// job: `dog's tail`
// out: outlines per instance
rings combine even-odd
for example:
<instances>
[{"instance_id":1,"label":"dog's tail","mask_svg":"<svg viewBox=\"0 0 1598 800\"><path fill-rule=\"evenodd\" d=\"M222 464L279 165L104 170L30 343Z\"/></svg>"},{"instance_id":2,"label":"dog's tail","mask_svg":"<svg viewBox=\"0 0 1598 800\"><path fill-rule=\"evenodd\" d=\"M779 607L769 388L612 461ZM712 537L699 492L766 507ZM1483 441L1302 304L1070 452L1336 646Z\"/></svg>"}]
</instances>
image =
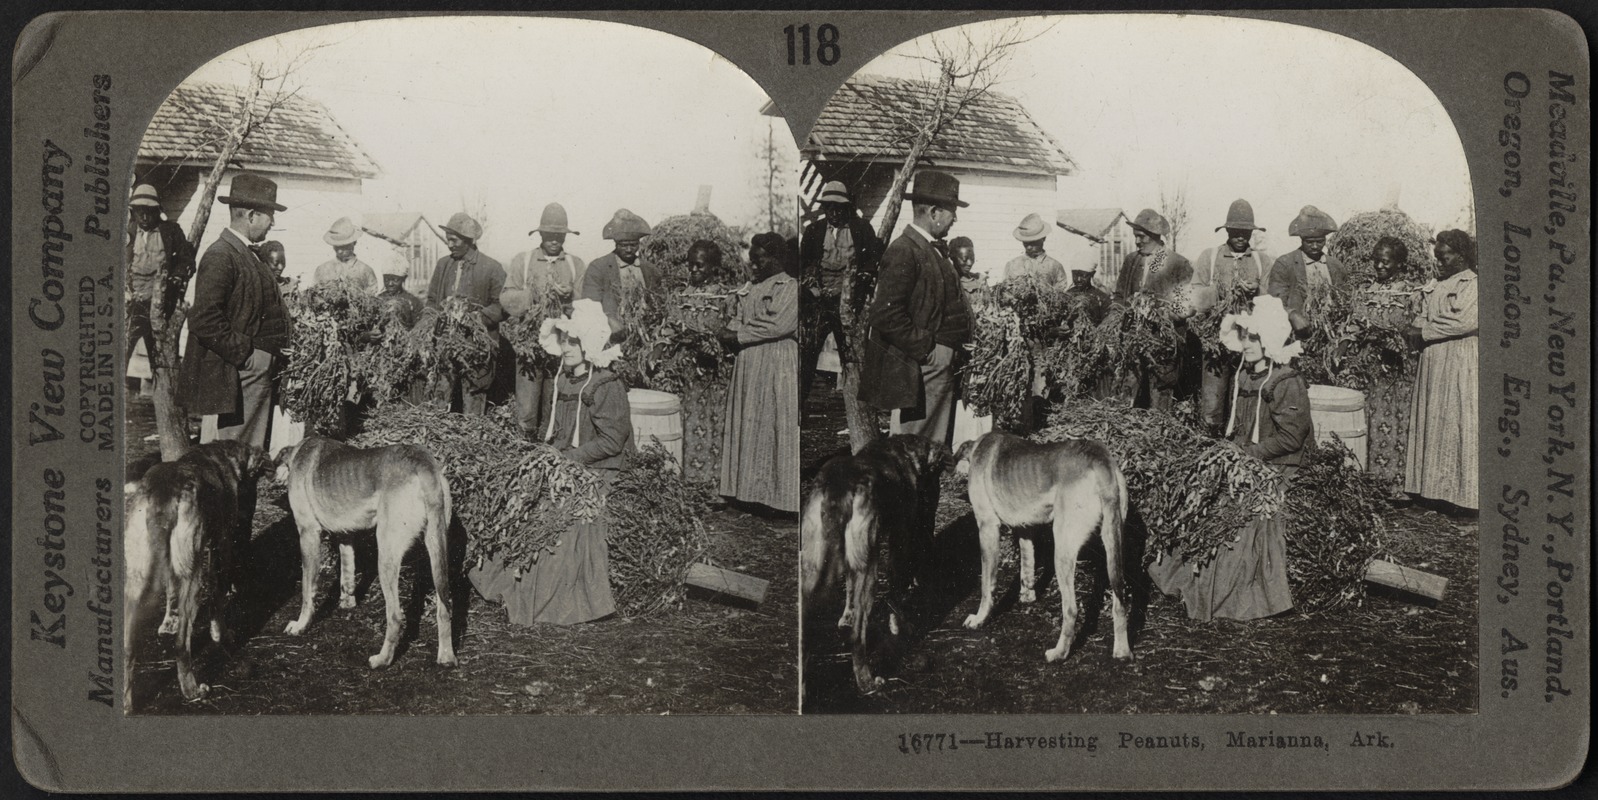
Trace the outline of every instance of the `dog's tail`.
<instances>
[{"instance_id":1,"label":"dog's tail","mask_svg":"<svg viewBox=\"0 0 1598 800\"><path fill-rule=\"evenodd\" d=\"M161 530L170 530L170 556L173 573L178 576L190 576L195 574L196 563L200 557L203 544L202 518L196 486L187 482L180 491L175 504L151 504L148 514L150 527L158 535ZM163 512L171 513L170 519Z\"/></svg>"}]
</instances>

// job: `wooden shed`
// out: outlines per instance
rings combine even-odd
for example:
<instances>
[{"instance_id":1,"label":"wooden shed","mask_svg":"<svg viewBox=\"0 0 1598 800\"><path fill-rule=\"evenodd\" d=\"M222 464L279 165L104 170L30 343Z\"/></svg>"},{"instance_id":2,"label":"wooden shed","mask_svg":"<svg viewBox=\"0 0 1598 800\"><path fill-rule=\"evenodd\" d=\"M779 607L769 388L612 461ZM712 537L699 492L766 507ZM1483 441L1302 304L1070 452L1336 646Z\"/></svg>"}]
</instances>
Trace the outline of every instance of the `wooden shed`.
<instances>
[{"instance_id":1,"label":"wooden shed","mask_svg":"<svg viewBox=\"0 0 1598 800\"><path fill-rule=\"evenodd\" d=\"M1038 213L1048 220L1058 206L1059 178L1075 174L1076 164L1053 137L1041 128L1016 98L992 91L973 101L926 152L922 164L951 173L961 180L961 198L971 204L962 211L950 235L970 237L976 249L978 271L994 274L1022 249L1011 233L1028 213ZM884 109L910 109L926 104L937 86L925 81L857 74L838 90L823 109L801 152L805 162L802 179L807 219L815 216L813 201L824 181L840 180L850 187L861 213L879 224L887 204L887 192L907 151L904 137ZM911 219L907 204L900 212L900 228ZM1059 236L1051 236L1050 242L1065 241Z\"/></svg>"},{"instance_id":2,"label":"wooden shed","mask_svg":"<svg viewBox=\"0 0 1598 800\"><path fill-rule=\"evenodd\" d=\"M289 208L278 214L268 238L284 243L288 275L305 276L333 255L321 237L336 219L347 216L358 220L365 210L363 181L380 176L380 167L341 126L323 104L299 94L288 99L245 141L224 174L218 195L225 195L230 179L244 169L264 175L279 183L278 201ZM141 141L134 167L136 183L149 183L158 188L166 214L188 229L197 213L195 198L219 151L218 124L226 122L242 104L243 87L220 83L189 81L176 87L155 113ZM227 226L227 207L216 203L200 245L202 252Z\"/></svg>"},{"instance_id":3,"label":"wooden shed","mask_svg":"<svg viewBox=\"0 0 1598 800\"><path fill-rule=\"evenodd\" d=\"M414 294L420 295L425 291L437 262L448 251L442 233L419 212L383 212L364 214L359 225L368 235L387 244L394 249L394 255L406 263L407 271L406 289Z\"/></svg>"},{"instance_id":4,"label":"wooden shed","mask_svg":"<svg viewBox=\"0 0 1598 800\"><path fill-rule=\"evenodd\" d=\"M1073 235L1065 238L1052 248L1056 257L1069 269L1082 269L1092 264L1096 269L1095 284L1107 291L1113 291L1123 259L1135 247L1128 218L1121 208L1090 208L1086 209L1061 209L1056 212L1055 219L1057 227Z\"/></svg>"}]
</instances>

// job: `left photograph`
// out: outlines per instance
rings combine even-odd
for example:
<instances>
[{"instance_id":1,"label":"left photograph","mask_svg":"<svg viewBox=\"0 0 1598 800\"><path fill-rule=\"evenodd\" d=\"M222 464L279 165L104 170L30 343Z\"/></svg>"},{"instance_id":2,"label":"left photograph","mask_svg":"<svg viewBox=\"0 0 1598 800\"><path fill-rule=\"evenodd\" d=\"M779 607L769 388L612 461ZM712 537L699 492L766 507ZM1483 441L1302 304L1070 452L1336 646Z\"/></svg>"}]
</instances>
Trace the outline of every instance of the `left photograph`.
<instances>
[{"instance_id":1,"label":"left photograph","mask_svg":"<svg viewBox=\"0 0 1598 800\"><path fill-rule=\"evenodd\" d=\"M734 66L698 44L642 28L592 21L476 17L378 20L319 27L259 40L210 61L175 88L145 129L129 188L125 267L125 712L131 714L790 714L798 712L796 566L799 504L797 146L761 88Z\"/></svg>"}]
</instances>

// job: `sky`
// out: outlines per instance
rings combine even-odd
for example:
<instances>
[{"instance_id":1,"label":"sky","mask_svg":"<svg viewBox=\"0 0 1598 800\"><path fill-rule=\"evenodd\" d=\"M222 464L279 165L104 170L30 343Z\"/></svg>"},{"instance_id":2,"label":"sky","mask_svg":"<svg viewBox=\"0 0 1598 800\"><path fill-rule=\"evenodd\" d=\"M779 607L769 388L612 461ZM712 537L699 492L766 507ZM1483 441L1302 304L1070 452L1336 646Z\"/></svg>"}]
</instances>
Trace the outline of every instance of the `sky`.
<instances>
[{"instance_id":1,"label":"sky","mask_svg":"<svg viewBox=\"0 0 1598 800\"><path fill-rule=\"evenodd\" d=\"M1016 97L1079 165L1079 174L1060 180L1060 208L1122 207L1131 216L1185 184L1195 245L1178 244L1183 251L1219 244L1220 235L1209 232L1223 222L1232 200L1249 199L1273 253L1297 246L1287 235L1287 225L1303 205L1314 204L1341 222L1354 212L1378 209L1393 202L1417 220L1443 229L1469 223L1470 185L1462 144L1441 104L1414 74L1385 54L1349 38L1285 23L1192 15L1078 15L1028 21L1039 37L1017 48L998 90ZM872 61L861 72L925 78L923 63L907 55L928 52L918 39ZM998 22L967 25L979 40Z\"/></svg>"},{"instance_id":2,"label":"sky","mask_svg":"<svg viewBox=\"0 0 1598 800\"><path fill-rule=\"evenodd\" d=\"M243 83L250 58L275 64L311 45L319 45L294 77L304 95L320 101L381 166L384 174L363 187L372 211L421 211L437 225L464 208L486 208L481 249L505 261L538 241L528 236L546 202L562 202L581 235L568 239L568 249L589 260L610 250L600 231L616 209L626 207L652 222L693 209L700 185L712 186L710 209L731 225L752 221L759 213L760 147L772 120L758 115L767 95L741 71L706 48L666 34L612 23L505 17L464 17L365 21L313 28L265 39L218 57L192 75L193 79ZM797 148L779 119L776 140L790 164L797 164Z\"/></svg>"}]
</instances>

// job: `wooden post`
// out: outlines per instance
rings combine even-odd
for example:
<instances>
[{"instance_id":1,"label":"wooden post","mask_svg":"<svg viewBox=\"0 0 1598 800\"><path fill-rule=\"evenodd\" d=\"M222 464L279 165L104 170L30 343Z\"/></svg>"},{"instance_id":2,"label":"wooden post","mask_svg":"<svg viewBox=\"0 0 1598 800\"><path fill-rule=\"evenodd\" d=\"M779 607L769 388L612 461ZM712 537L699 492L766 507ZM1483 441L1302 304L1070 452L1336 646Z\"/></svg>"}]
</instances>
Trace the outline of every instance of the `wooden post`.
<instances>
[{"instance_id":1,"label":"wooden post","mask_svg":"<svg viewBox=\"0 0 1598 800\"><path fill-rule=\"evenodd\" d=\"M690 566L684 580L688 585L759 604L763 602L769 581L700 563L695 563Z\"/></svg>"},{"instance_id":2,"label":"wooden post","mask_svg":"<svg viewBox=\"0 0 1598 800\"><path fill-rule=\"evenodd\" d=\"M700 185L698 189L698 193L693 213L698 214L706 214L710 213L709 208L712 186L708 185Z\"/></svg>"},{"instance_id":3,"label":"wooden post","mask_svg":"<svg viewBox=\"0 0 1598 800\"><path fill-rule=\"evenodd\" d=\"M1397 590L1422 597L1435 602L1442 601L1449 580L1439 576L1383 560L1375 560L1368 566L1363 576L1364 580L1376 585Z\"/></svg>"}]
</instances>

